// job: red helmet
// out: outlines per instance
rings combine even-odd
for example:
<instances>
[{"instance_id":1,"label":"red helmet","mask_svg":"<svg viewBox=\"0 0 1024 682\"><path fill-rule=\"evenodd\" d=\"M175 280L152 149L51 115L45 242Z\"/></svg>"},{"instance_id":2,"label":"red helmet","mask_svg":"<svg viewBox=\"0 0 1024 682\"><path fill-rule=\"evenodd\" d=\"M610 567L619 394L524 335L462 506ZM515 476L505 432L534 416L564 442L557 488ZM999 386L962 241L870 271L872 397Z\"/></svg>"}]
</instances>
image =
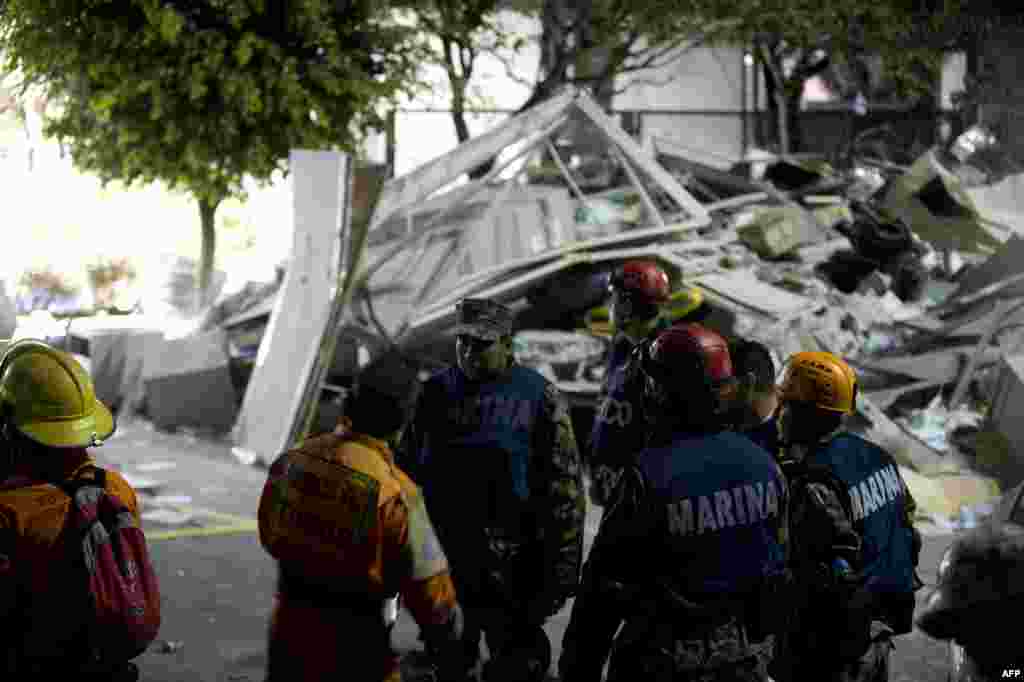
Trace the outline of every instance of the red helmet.
<instances>
[{"instance_id":1,"label":"red helmet","mask_svg":"<svg viewBox=\"0 0 1024 682\"><path fill-rule=\"evenodd\" d=\"M716 332L696 323L684 323L670 327L657 336L650 346L648 358L653 367L672 375L694 374L712 385L733 378L733 368L727 341Z\"/></svg>"},{"instance_id":2,"label":"red helmet","mask_svg":"<svg viewBox=\"0 0 1024 682\"><path fill-rule=\"evenodd\" d=\"M660 333L649 346L643 367L645 376L645 401L653 417L660 416L696 420L704 427L725 413L735 387L733 368L727 342L721 335L697 323L683 323L671 327Z\"/></svg>"},{"instance_id":3,"label":"red helmet","mask_svg":"<svg viewBox=\"0 0 1024 682\"><path fill-rule=\"evenodd\" d=\"M667 273L656 262L643 260L632 260L626 262L613 273L609 285L614 289L625 292L632 298L638 302L650 305L659 305L668 301L670 296L670 282Z\"/></svg>"}]
</instances>

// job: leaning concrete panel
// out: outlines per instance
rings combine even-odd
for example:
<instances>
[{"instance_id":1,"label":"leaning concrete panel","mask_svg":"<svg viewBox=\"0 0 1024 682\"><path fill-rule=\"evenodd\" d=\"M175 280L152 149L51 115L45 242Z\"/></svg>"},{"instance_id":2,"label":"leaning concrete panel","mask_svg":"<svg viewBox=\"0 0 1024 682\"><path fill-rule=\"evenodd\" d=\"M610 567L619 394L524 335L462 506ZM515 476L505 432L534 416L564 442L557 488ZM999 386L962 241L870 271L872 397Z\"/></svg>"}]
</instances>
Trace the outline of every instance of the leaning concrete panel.
<instances>
[{"instance_id":1,"label":"leaning concrete panel","mask_svg":"<svg viewBox=\"0 0 1024 682\"><path fill-rule=\"evenodd\" d=\"M307 383L315 364L337 287L342 216L347 196L348 156L334 152L293 150L290 161L293 192L294 232L291 260L262 341L233 434L236 457L247 463L270 462L287 447Z\"/></svg>"},{"instance_id":2,"label":"leaning concrete panel","mask_svg":"<svg viewBox=\"0 0 1024 682\"><path fill-rule=\"evenodd\" d=\"M165 340L161 343L159 353L143 371L148 414L157 428L170 429L186 426L225 432L231 428L237 414L237 397L230 377L225 331L217 330L178 339Z\"/></svg>"}]
</instances>

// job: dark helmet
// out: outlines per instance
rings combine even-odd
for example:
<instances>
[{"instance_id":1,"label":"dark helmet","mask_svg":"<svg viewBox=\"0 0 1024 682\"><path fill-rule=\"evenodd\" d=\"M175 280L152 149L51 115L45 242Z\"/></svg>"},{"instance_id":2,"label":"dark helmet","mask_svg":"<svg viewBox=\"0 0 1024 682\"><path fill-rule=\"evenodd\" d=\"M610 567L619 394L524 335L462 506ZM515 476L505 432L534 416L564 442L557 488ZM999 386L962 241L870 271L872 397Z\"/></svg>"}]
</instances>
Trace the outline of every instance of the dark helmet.
<instances>
[{"instance_id":1,"label":"dark helmet","mask_svg":"<svg viewBox=\"0 0 1024 682\"><path fill-rule=\"evenodd\" d=\"M676 324L660 333L649 346L644 364L644 372L647 378L646 395L650 404L662 414L684 411L705 413L716 414L722 412L724 395L722 388L735 386L734 373L727 341L716 332L696 323Z\"/></svg>"},{"instance_id":2,"label":"dark helmet","mask_svg":"<svg viewBox=\"0 0 1024 682\"><path fill-rule=\"evenodd\" d=\"M612 273L609 285L612 289L626 294L631 300L637 304L648 306L658 306L667 302L670 296L670 282L667 273L656 262L643 260L632 260L626 262Z\"/></svg>"}]
</instances>

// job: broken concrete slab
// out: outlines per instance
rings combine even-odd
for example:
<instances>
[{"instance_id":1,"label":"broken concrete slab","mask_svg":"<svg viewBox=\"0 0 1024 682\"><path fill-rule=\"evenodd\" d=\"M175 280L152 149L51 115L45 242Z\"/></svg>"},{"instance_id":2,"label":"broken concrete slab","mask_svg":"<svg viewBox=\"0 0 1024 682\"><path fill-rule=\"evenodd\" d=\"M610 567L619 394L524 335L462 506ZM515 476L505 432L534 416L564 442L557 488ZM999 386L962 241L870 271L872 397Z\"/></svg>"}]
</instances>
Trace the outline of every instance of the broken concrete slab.
<instances>
[{"instance_id":1,"label":"broken concrete slab","mask_svg":"<svg viewBox=\"0 0 1024 682\"><path fill-rule=\"evenodd\" d=\"M939 389L948 382L929 380L923 380L896 387L868 392L863 394L884 410L886 410L903 396L908 393L920 390L933 389Z\"/></svg>"},{"instance_id":2,"label":"broken concrete slab","mask_svg":"<svg viewBox=\"0 0 1024 682\"><path fill-rule=\"evenodd\" d=\"M940 351L904 356L890 356L878 359L858 358L850 360L856 366L871 370L901 375L924 381L951 383L957 380L967 358L974 353L976 347L964 345ZM979 364L983 365L998 362L1003 353L996 347L984 351L979 358Z\"/></svg>"},{"instance_id":3,"label":"broken concrete slab","mask_svg":"<svg viewBox=\"0 0 1024 682\"><path fill-rule=\"evenodd\" d=\"M988 416L989 423L988 428L1000 434L1006 441L1009 446L1009 454L1012 460L1003 465L1015 469L1024 469L1024 354L1003 355L1000 361L997 381Z\"/></svg>"},{"instance_id":4,"label":"broken concrete slab","mask_svg":"<svg viewBox=\"0 0 1024 682\"><path fill-rule=\"evenodd\" d=\"M883 200L884 208L910 225L917 235L937 248L946 248L975 251L982 247L997 248L1001 245L979 222L977 209L957 178L942 167L936 158L933 150L918 158L908 171L892 182Z\"/></svg>"},{"instance_id":5,"label":"broken concrete slab","mask_svg":"<svg viewBox=\"0 0 1024 682\"><path fill-rule=\"evenodd\" d=\"M158 355L147 361L143 378L146 388L147 411L155 426L168 431L185 426L193 426L225 433L233 426L238 410L238 397L231 379L225 331L216 330L184 338L163 341Z\"/></svg>"},{"instance_id":6,"label":"broken concrete slab","mask_svg":"<svg viewBox=\"0 0 1024 682\"><path fill-rule=\"evenodd\" d=\"M816 301L761 281L752 270L737 270L722 274L712 274L702 276L694 280L693 284L710 291L730 301L740 309L751 309L776 319L786 319L809 311L819 305Z\"/></svg>"},{"instance_id":7,"label":"broken concrete slab","mask_svg":"<svg viewBox=\"0 0 1024 682\"><path fill-rule=\"evenodd\" d=\"M986 287L1005 280L1011 276L1024 271L1024 237L1015 234L1006 242L998 248L996 252L983 263L967 270L959 280L959 286L953 296L957 297L975 293ZM1024 282L1019 282L1003 291L1002 295L1010 297L1024 297Z\"/></svg>"},{"instance_id":8,"label":"broken concrete slab","mask_svg":"<svg viewBox=\"0 0 1024 682\"><path fill-rule=\"evenodd\" d=\"M737 231L741 240L763 258L776 259L795 251L799 247L819 243L827 239L827 234L805 210L799 207L787 206L755 207L737 222Z\"/></svg>"}]
</instances>

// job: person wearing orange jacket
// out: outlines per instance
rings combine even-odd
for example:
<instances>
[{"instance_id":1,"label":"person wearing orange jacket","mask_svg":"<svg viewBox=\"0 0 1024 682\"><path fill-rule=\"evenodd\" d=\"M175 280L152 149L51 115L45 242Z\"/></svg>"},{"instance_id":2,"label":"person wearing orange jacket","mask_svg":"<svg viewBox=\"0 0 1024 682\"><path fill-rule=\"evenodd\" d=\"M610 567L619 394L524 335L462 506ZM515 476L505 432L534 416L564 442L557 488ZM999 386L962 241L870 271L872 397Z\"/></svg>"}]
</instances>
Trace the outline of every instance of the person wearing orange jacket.
<instances>
[{"instance_id":1,"label":"person wearing orange jacket","mask_svg":"<svg viewBox=\"0 0 1024 682\"><path fill-rule=\"evenodd\" d=\"M406 426L419 386L416 370L397 355L388 355L367 367L360 376L341 429L310 439L279 457L271 467L259 504L258 521L261 544L279 563L278 589L269 627L268 682L341 679L396 682L401 679L399 657L389 642L396 614L394 598L399 595L421 629L421 638L433 652L455 652L461 647L462 619L446 557L428 515L419 489L395 463L391 448ZM454 655L436 657L442 675L446 660L454 660Z\"/></svg>"},{"instance_id":2,"label":"person wearing orange jacket","mask_svg":"<svg viewBox=\"0 0 1024 682\"><path fill-rule=\"evenodd\" d=\"M56 486L74 480L96 464L86 448L100 446L117 428L109 409L96 399L92 381L82 366L71 355L37 340L25 339L8 346L0 363L0 680L63 679L130 682L138 679L138 669L130 661L95 662L87 643L89 625L68 606L82 599L81 584L73 579L63 540L65 523L71 510L71 499ZM141 525L136 492L117 471L105 470L105 489L129 509L136 525Z\"/></svg>"}]
</instances>

